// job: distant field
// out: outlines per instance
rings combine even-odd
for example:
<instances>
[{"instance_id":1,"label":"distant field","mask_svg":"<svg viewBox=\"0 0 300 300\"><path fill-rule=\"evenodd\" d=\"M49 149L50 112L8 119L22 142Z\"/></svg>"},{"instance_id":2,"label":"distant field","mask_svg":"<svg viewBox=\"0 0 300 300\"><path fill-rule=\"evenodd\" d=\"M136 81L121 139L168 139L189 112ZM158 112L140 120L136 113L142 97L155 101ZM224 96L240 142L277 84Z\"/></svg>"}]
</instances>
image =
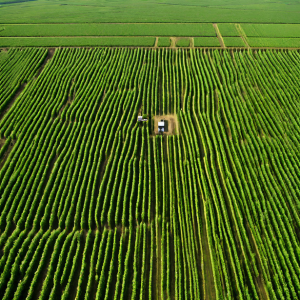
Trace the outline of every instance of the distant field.
<instances>
[{"instance_id":1,"label":"distant field","mask_svg":"<svg viewBox=\"0 0 300 300\"><path fill-rule=\"evenodd\" d=\"M191 40L187 39L181 38L183 39L179 39L176 43L176 46L179 47L189 47L190 45L190 41Z\"/></svg>"},{"instance_id":2,"label":"distant field","mask_svg":"<svg viewBox=\"0 0 300 300\"><path fill-rule=\"evenodd\" d=\"M0 47L57 47L62 46L66 47L70 46L77 47L91 47L95 46L120 47L122 46L127 47L133 46L138 47L154 47L156 37L143 37L139 36L131 37L98 37L88 36L86 37L76 36L74 37L0 37ZM300 48L300 38L275 38L253 37L246 37L250 47L263 47L286 48ZM217 37L194 37L194 47L221 47ZM222 38L226 47L244 47L245 45L241 37L225 37ZM170 37L159 37L157 47L170 47ZM176 44L177 47L190 47L190 41L181 39Z\"/></svg>"},{"instance_id":3,"label":"distant field","mask_svg":"<svg viewBox=\"0 0 300 300\"><path fill-rule=\"evenodd\" d=\"M281 45L277 47L298 47L300 36L300 1L289 2L282 0L275 2L265 2L254 0L231 0L227 2L220 0L163 0L116 0L112 1L104 0L59 0L43 0L25 1L13 0L0 2L0 47L9 46L145 46L153 46L153 40L158 37L175 38L185 37L194 38L194 47L218 47L220 43L217 39L214 26L216 26L220 40L225 39L228 47L241 47L245 44L239 37L250 40L249 44L262 47L275 47L272 45ZM158 41L157 46L163 47L169 42ZM281 41L269 40L271 38L285 38ZM285 40L292 37L296 40ZM152 39L145 40L145 36ZM29 37L28 41L22 38ZM257 38L265 38L258 41ZM141 41L136 40L140 37Z\"/></svg>"},{"instance_id":4,"label":"distant field","mask_svg":"<svg viewBox=\"0 0 300 300\"><path fill-rule=\"evenodd\" d=\"M15 37L11 38L9 37L0 38L0 47L31 47L35 46L44 47L72 46L130 46L153 47L155 42L155 37L128 37L130 38L122 37L61 37L63 38L55 37L31 37L25 38Z\"/></svg>"},{"instance_id":5,"label":"distant field","mask_svg":"<svg viewBox=\"0 0 300 300\"><path fill-rule=\"evenodd\" d=\"M198 38L194 38L194 46L197 47L220 47L220 45L219 41L217 37L196 37Z\"/></svg>"},{"instance_id":6,"label":"distant field","mask_svg":"<svg viewBox=\"0 0 300 300\"><path fill-rule=\"evenodd\" d=\"M186 22L191 23L195 22L237 23L300 23L299 12L300 14L300 5L299 1L291 0L279 0L275 2L260 1L254 0L233 0L229 1L217 0L163 0L150 1L140 0L117 0L113 1L101 0L66 0L62 1L50 0L39 0L4 5L0 6L0 23L98 23L107 22L111 23L120 22L149 22L153 23L170 22ZM4 4L6 0L1 0Z\"/></svg>"},{"instance_id":7,"label":"distant field","mask_svg":"<svg viewBox=\"0 0 300 300\"><path fill-rule=\"evenodd\" d=\"M224 37L223 40L225 44L226 47L244 47L246 46L244 42L241 37Z\"/></svg>"},{"instance_id":8,"label":"distant field","mask_svg":"<svg viewBox=\"0 0 300 300\"><path fill-rule=\"evenodd\" d=\"M218 27L222 36L227 37L238 37L239 35L239 33L237 29L236 28L235 24L230 24L223 23L219 24L218 23Z\"/></svg>"},{"instance_id":9,"label":"distant field","mask_svg":"<svg viewBox=\"0 0 300 300\"><path fill-rule=\"evenodd\" d=\"M169 47L171 45L171 41L169 37L159 37L158 42L158 47Z\"/></svg>"},{"instance_id":10,"label":"distant field","mask_svg":"<svg viewBox=\"0 0 300 300\"><path fill-rule=\"evenodd\" d=\"M41 37L54 36L216 36L216 34L212 24L202 24L198 23L182 24L171 23L167 24L156 23L152 24L128 24L59 24L17 25L0 25L0 36L14 37L15 36Z\"/></svg>"},{"instance_id":11,"label":"distant field","mask_svg":"<svg viewBox=\"0 0 300 300\"><path fill-rule=\"evenodd\" d=\"M278 38L276 37L293 38L300 37L300 24L243 24L241 25L245 33L248 37L266 37L271 38L273 37Z\"/></svg>"},{"instance_id":12,"label":"distant field","mask_svg":"<svg viewBox=\"0 0 300 300\"><path fill-rule=\"evenodd\" d=\"M300 38L259 38L251 37L247 39L248 42L251 47L265 47L284 48L300 48Z\"/></svg>"}]
</instances>

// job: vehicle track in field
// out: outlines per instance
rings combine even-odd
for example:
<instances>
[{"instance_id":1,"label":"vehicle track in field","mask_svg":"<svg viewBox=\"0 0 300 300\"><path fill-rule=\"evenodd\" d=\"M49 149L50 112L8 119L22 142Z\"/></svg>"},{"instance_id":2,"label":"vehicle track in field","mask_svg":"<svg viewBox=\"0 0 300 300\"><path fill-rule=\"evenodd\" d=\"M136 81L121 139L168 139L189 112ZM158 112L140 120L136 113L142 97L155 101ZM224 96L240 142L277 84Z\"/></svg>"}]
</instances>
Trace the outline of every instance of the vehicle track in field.
<instances>
[{"instance_id":1,"label":"vehicle track in field","mask_svg":"<svg viewBox=\"0 0 300 300\"><path fill-rule=\"evenodd\" d=\"M225 49L226 47L221 34L218 27L217 23L213 23L213 26L215 30L216 34L222 48Z\"/></svg>"},{"instance_id":2,"label":"vehicle track in field","mask_svg":"<svg viewBox=\"0 0 300 300\"><path fill-rule=\"evenodd\" d=\"M248 43L246 34L244 32L240 24L235 24L235 26L241 38L248 49L250 49L251 48Z\"/></svg>"},{"instance_id":3,"label":"vehicle track in field","mask_svg":"<svg viewBox=\"0 0 300 300\"><path fill-rule=\"evenodd\" d=\"M34 78L37 79L38 77L41 73L45 67L47 63L51 60L54 54L56 48L50 47L52 48L48 48L48 52L46 57L45 57L44 61L39 68Z\"/></svg>"}]
</instances>

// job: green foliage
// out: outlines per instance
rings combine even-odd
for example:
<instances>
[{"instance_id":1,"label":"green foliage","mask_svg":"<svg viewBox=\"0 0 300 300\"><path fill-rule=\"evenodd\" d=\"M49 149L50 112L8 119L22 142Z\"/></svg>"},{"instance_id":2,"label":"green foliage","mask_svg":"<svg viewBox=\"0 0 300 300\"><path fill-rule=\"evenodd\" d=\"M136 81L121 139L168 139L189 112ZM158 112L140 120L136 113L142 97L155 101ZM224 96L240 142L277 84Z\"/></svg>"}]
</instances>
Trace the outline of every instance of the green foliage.
<instances>
[{"instance_id":1,"label":"green foliage","mask_svg":"<svg viewBox=\"0 0 300 300\"><path fill-rule=\"evenodd\" d=\"M7 140L5 147L16 137L14 144L0 171L0 224L1 230L0 287L2 299L70 299L145 299L201 299L207 279L212 281L207 299L259 299L261 292L256 280L259 276L266 284L269 299L300 299L300 281L298 229L300 225L299 88L299 50L206 49L83 48L39 49L9 49L7 57L0 61L1 102L24 78L29 78L26 87L0 121L0 132ZM153 133L150 122L139 125L136 118L141 111L153 120L168 118L170 124L178 122L178 130L160 135ZM50 58L37 74L48 52ZM229 42L237 37L225 37Z\"/></svg>"},{"instance_id":2,"label":"green foliage","mask_svg":"<svg viewBox=\"0 0 300 300\"><path fill-rule=\"evenodd\" d=\"M166 37L159 37L158 40L158 47L170 47L171 43L171 42L170 38Z\"/></svg>"},{"instance_id":3,"label":"green foliage","mask_svg":"<svg viewBox=\"0 0 300 300\"><path fill-rule=\"evenodd\" d=\"M240 37L223 37L223 40L226 47L245 47L245 44L242 38Z\"/></svg>"},{"instance_id":4,"label":"green foliage","mask_svg":"<svg viewBox=\"0 0 300 300\"><path fill-rule=\"evenodd\" d=\"M0 28L0 36L7 37L48 37L61 36L63 37L74 36L78 37L83 36L111 36L109 37L116 36L214 36L215 32L212 24L200 23L171 23L135 24L125 23L121 24L99 23L91 24L85 23L87 24L38 24L6 25L5 30Z\"/></svg>"},{"instance_id":5,"label":"green foliage","mask_svg":"<svg viewBox=\"0 0 300 300\"><path fill-rule=\"evenodd\" d=\"M133 23L150 22L155 22L159 23L172 22L178 23L183 22L208 22L241 23L246 22L250 23L254 22L273 23L299 23L299 2L293 1L293 5L287 5L286 1L278 2L258 2L254 0L234 0L229 3L219 0L204 0L200 2L193 0L187 0L183 2L180 0L154 1L134 0L125 1L121 0L114 1L100 0L98 1L92 0L69 2L64 5L55 1L46 1L39 0L33 1L16 3L12 5L1 5L0 24L52 23L93 23L106 22L110 23L123 22Z\"/></svg>"},{"instance_id":6,"label":"green foliage","mask_svg":"<svg viewBox=\"0 0 300 300\"><path fill-rule=\"evenodd\" d=\"M242 24L241 26L247 36L247 37L278 38L300 38L300 24Z\"/></svg>"},{"instance_id":7,"label":"green foliage","mask_svg":"<svg viewBox=\"0 0 300 300\"><path fill-rule=\"evenodd\" d=\"M11 142L11 137L9 136L7 140L5 142L3 146L1 147L0 152L0 162L1 160L8 148Z\"/></svg>"},{"instance_id":8,"label":"green foliage","mask_svg":"<svg viewBox=\"0 0 300 300\"><path fill-rule=\"evenodd\" d=\"M227 23L221 23L217 25L222 36L223 37L238 37L239 35L239 33L237 29L236 28L235 24Z\"/></svg>"},{"instance_id":9,"label":"green foliage","mask_svg":"<svg viewBox=\"0 0 300 300\"><path fill-rule=\"evenodd\" d=\"M90 37L39 37L17 38L12 37L10 38L0 37L0 47L48 47L71 46L77 47L80 46L141 46L150 47L154 46L155 41L155 37Z\"/></svg>"},{"instance_id":10,"label":"green foliage","mask_svg":"<svg viewBox=\"0 0 300 300\"><path fill-rule=\"evenodd\" d=\"M250 46L253 47L267 47L286 48L300 48L300 38L254 38L249 37L251 38L247 38L247 40Z\"/></svg>"},{"instance_id":11,"label":"green foliage","mask_svg":"<svg viewBox=\"0 0 300 300\"><path fill-rule=\"evenodd\" d=\"M217 37L195 37L194 40L194 46L197 47L220 47L220 45L219 41Z\"/></svg>"},{"instance_id":12,"label":"green foliage","mask_svg":"<svg viewBox=\"0 0 300 300\"><path fill-rule=\"evenodd\" d=\"M190 45L190 40L186 38L182 38L176 41L176 47L189 47Z\"/></svg>"}]
</instances>

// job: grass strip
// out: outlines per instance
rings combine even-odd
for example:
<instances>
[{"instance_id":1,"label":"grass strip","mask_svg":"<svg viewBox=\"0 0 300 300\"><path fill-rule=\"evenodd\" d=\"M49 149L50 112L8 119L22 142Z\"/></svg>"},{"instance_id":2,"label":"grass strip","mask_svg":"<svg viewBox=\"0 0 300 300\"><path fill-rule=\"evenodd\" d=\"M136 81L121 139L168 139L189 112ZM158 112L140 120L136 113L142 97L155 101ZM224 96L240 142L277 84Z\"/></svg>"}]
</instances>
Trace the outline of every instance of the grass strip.
<instances>
[{"instance_id":1,"label":"grass strip","mask_svg":"<svg viewBox=\"0 0 300 300\"><path fill-rule=\"evenodd\" d=\"M217 37L198 37L194 38L194 46L197 47L220 47L220 45L219 41Z\"/></svg>"},{"instance_id":2,"label":"grass strip","mask_svg":"<svg viewBox=\"0 0 300 300\"><path fill-rule=\"evenodd\" d=\"M171 41L169 37L159 37L158 42L158 47L170 47L171 43Z\"/></svg>"},{"instance_id":3,"label":"grass strip","mask_svg":"<svg viewBox=\"0 0 300 300\"><path fill-rule=\"evenodd\" d=\"M39 37L19 38L13 37L11 38L0 38L0 47L20 47L25 46L32 47L30 46L39 47L43 47L74 46L133 46L150 47L154 46L155 42L155 37Z\"/></svg>"},{"instance_id":4,"label":"grass strip","mask_svg":"<svg viewBox=\"0 0 300 300\"><path fill-rule=\"evenodd\" d=\"M226 47L244 47L246 46L244 42L241 37L223 37L223 41L224 41Z\"/></svg>"},{"instance_id":5,"label":"grass strip","mask_svg":"<svg viewBox=\"0 0 300 300\"><path fill-rule=\"evenodd\" d=\"M236 28L235 24L231 23L220 23L219 22L218 27L222 36L225 37L238 37L239 35L239 33Z\"/></svg>"},{"instance_id":6,"label":"grass strip","mask_svg":"<svg viewBox=\"0 0 300 300\"><path fill-rule=\"evenodd\" d=\"M251 38L251 37L247 39L248 42L251 47L265 47L284 48L300 48L300 38Z\"/></svg>"},{"instance_id":7,"label":"grass strip","mask_svg":"<svg viewBox=\"0 0 300 300\"><path fill-rule=\"evenodd\" d=\"M17 36L32 37L73 36L185 36L215 36L214 28L212 24L190 23L185 24L175 23L160 23L148 24L144 23L140 24L107 24L103 23L97 24L94 23L90 24L42 24L6 25L4 24L0 26L0 36L13 37Z\"/></svg>"},{"instance_id":8,"label":"grass strip","mask_svg":"<svg viewBox=\"0 0 300 300\"><path fill-rule=\"evenodd\" d=\"M186 38L187 39L182 38L182 39L177 40L176 45L176 47L189 47L190 45L190 40Z\"/></svg>"}]
</instances>

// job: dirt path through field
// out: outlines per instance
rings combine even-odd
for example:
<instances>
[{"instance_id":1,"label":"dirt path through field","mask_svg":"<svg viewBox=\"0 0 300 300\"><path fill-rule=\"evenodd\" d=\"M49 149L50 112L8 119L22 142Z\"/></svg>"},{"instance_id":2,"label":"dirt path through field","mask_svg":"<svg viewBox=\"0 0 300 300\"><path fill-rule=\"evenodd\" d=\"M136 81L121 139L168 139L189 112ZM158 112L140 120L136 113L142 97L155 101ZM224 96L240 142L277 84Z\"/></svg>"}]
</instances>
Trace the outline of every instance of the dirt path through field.
<instances>
[{"instance_id":1,"label":"dirt path through field","mask_svg":"<svg viewBox=\"0 0 300 300\"><path fill-rule=\"evenodd\" d=\"M247 40L247 37L242 28L240 24L235 24L235 26L237 30L238 31L240 36L248 49L250 49L250 47Z\"/></svg>"},{"instance_id":2,"label":"dirt path through field","mask_svg":"<svg viewBox=\"0 0 300 300\"><path fill-rule=\"evenodd\" d=\"M13 148L14 144L15 144L16 140L11 140L11 141L2 158L0 158L0 170L1 170L5 163L5 162L7 159L10 153ZM0 138L0 149L2 148L6 141L6 139L4 139Z\"/></svg>"},{"instance_id":3,"label":"dirt path through field","mask_svg":"<svg viewBox=\"0 0 300 300\"><path fill-rule=\"evenodd\" d=\"M205 284L204 289L205 287L205 299L209 300L213 300L217 298L216 295L215 285L213 271L212 267L211 256L209 246L208 235L205 215L207 214L205 208L205 204L201 201L200 200L201 209L202 229L203 227L202 233L201 240L202 238L203 256L204 268Z\"/></svg>"},{"instance_id":4,"label":"dirt path through field","mask_svg":"<svg viewBox=\"0 0 300 300\"><path fill-rule=\"evenodd\" d=\"M219 41L222 48L225 49L226 47L223 40L222 36L216 23L213 23L213 26L217 35Z\"/></svg>"},{"instance_id":5,"label":"dirt path through field","mask_svg":"<svg viewBox=\"0 0 300 300\"><path fill-rule=\"evenodd\" d=\"M173 37L170 38L171 41L170 48L176 48L176 39Z\"/></svg>"},{"instance_id":6,"label":"dirt path through field","mask_svg":"<svg viewBox=\"0 0 300 300\"><path fill-rule=\"evenodd\" d=\"M48 48L48 52L46 57L45 57L44 61L40 67L35 77L36 80L37 78L41 73L45 67L48 62L49 61L51 60L55 52L55 48Z\"/></svg>"}]
</instances>

